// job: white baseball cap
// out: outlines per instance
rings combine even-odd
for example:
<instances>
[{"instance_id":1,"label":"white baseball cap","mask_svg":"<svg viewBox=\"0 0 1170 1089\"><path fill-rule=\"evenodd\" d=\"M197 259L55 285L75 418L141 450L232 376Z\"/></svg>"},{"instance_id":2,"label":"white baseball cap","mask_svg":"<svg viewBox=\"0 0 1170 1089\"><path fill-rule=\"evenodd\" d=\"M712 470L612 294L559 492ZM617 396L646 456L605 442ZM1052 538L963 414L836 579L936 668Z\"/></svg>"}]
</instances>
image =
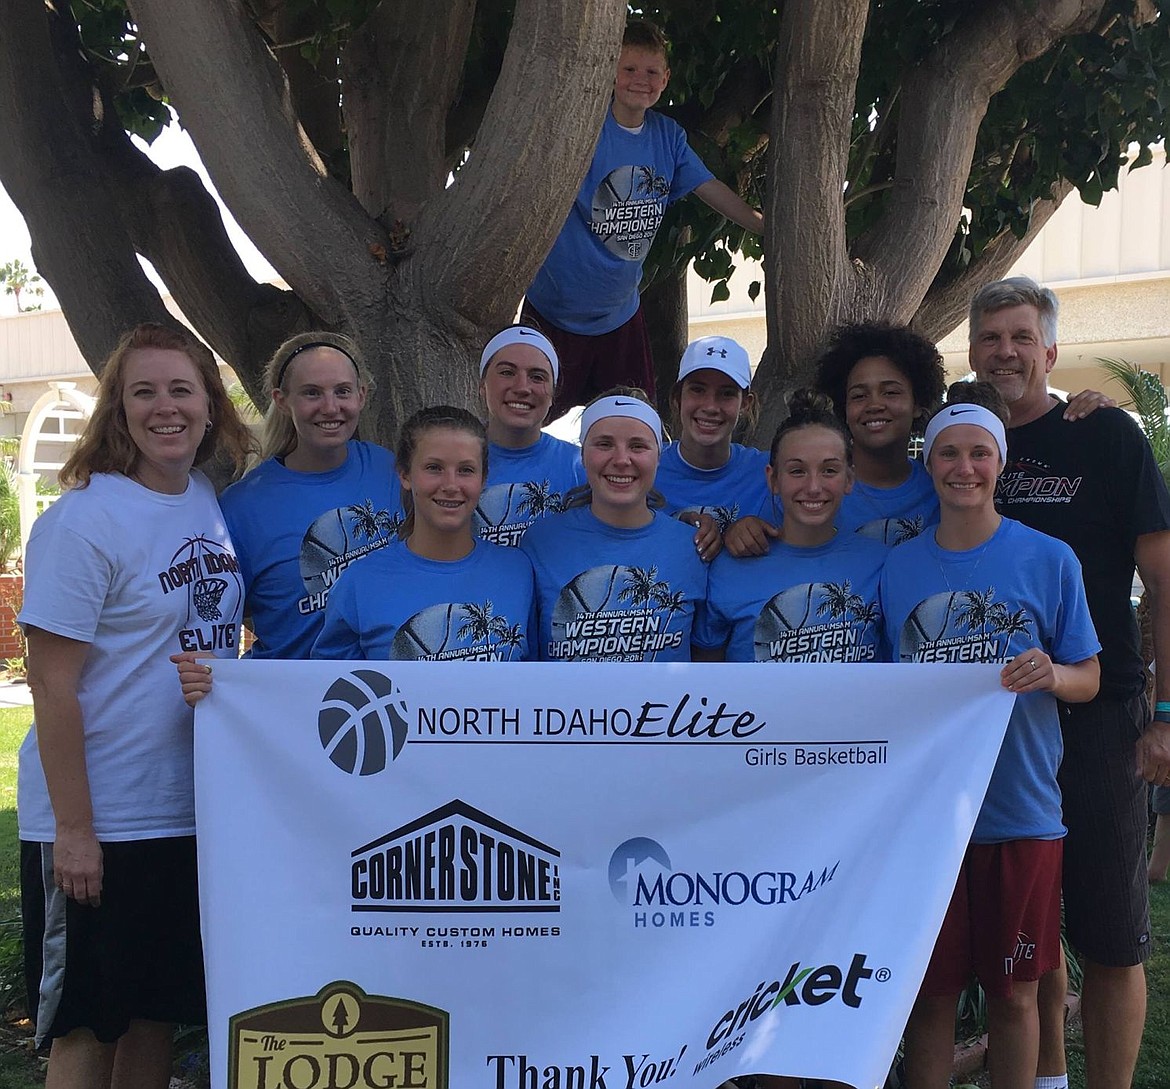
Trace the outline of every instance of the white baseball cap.
<instances>
[{"instance_id":1,"label":"white baseball cap","mask_svg":"<svg viewBox=\"0 0 1170 1089\"><path fill-rule=\"evenodd\" d=\"M733 339L722 336L706 336L687 345L680 362L678 377L679 382L694 371L705 369L715 369L728 376L742 389L748 390L751 379L750 361L746 349Z\"/></svg>"}]
</instances>

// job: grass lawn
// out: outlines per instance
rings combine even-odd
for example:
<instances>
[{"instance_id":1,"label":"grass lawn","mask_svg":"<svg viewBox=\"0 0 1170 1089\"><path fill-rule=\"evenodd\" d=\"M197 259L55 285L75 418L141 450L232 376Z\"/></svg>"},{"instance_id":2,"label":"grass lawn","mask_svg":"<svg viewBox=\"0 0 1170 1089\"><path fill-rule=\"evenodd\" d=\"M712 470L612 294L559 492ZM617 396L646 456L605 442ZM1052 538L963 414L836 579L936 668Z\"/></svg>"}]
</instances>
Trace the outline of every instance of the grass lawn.
<instances>
[{"instance_id":1,"label":"grass lawn","mask_svg":"<svg viewBox=\"0 0 1170 1089\"><path fill-rule=\"evenodd\" d=\"M19 917L19 854L16 817L16 795L17 753L32 720L31 707L0 708L0 924Z\"/></svg>"},{"instance_id":2,"label":"grass lawn","mask_svg":"<svg viewBox=\"0 0 1170 1089\"><path fill-rule=\"evenodd\" d=\"M1170 1085L1170 882L1151 886L1153 952L1147 966L1148 1011L1142 1047L1132 1086L1136 1089L1167 1089ZM1084 1089L1083 1046L1078 1022L1069 1035L1067 1043L1070 1089Z\"/></svg>"}]
</instances>

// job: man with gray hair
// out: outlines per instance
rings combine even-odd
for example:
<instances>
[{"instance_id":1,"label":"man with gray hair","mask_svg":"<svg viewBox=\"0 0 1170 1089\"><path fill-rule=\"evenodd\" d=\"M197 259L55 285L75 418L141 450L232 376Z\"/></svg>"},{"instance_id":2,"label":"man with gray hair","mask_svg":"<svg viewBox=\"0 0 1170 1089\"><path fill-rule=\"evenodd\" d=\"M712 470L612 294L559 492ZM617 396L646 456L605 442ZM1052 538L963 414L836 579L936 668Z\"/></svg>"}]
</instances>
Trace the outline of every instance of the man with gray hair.
<instances>
[{"instance_id":1,"label":"man with gray hair","mask_svg":"<svg viewBox=\"0 0 1170 1089\"><path fill-rule=\"evenodd\" d=\"M1158 709L1151 723L1144 697L1145 675L1130 594L1135 565L1152 602L1155 657L1170 664L1170 498L1148 443L1125 411L1102 407L1080 421L1065 419L1065 406L1049 393L1047 376L1056 363L1056 295L1023 276L987 284L971 302L969 360L977 378L995 385L1009 405L1008 460L996 494L999 512L1068 543L1081 561L1091 615L1102 645L1100 694L1090 704L1060 705L1065 747L1060 776L1066 827L1063 890L1068 937L1084 961L1083 1015L1087 1089L1129 1089L1142 1036L1146 1006L1144 962L1151 949L1145 842L1147 824L1146 783L1170 783L1170 667L1157 672ZM1063 968L1041 979L1041 1040L1037 1089L1066 1088L1063 1045L1063 1001L1068 978Z\"/></svg>"}]
</instances>

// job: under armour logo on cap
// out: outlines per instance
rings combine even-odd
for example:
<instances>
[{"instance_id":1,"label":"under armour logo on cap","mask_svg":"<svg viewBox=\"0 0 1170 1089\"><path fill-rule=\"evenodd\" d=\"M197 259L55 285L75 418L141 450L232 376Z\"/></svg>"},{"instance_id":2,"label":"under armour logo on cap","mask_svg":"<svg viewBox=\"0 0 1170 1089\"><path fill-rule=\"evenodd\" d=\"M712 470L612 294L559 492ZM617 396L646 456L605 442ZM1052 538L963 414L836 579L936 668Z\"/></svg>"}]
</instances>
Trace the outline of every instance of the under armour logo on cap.
<instances>
[{"instance_id":1,"label":"under armour logo on cap","mask_svg":"<svg viewBox=\"0 0 1170 1089\"><path fill-rule=\"evenodd\" d=\"M679 381L698 370L713 369L729 377L743 390L748 389L751 379L751 364L746 349L733 339L722 336L707 336L699 339L688 345L681 358L678 376Z\"/></svg>"}]
</instances>

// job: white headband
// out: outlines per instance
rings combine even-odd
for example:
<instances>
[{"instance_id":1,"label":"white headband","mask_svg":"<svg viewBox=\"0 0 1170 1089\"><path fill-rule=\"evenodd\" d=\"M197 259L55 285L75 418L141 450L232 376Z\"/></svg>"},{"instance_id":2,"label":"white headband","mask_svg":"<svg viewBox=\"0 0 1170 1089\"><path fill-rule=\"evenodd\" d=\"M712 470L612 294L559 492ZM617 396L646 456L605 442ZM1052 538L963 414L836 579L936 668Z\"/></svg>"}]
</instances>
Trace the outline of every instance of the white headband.
<instances>
[{"instance_id":1,"label":"white headband","mask_svg":"<svg viewBox=\"0 0 1170 1089\"><path fill-rule=\"evenodd\" d=\"M661 451L662 444L662 426L660 417L653 407L637 398L616 396L602 397L585 409L580 420L580 441L582 446L591 427L601 419L612 417L624 417L638 420L648 426L654 435Z\"/></svg>"},{"instance_id":2,"label":"white headband","mask_svg":"<svg viewBox=\"0 0 1170 1089\"><path fill-rule=\"evenodd\" d=\"M948 427L964 424L971 424L986 430L994 438L1001 457L1001 463L1007 465L1007 448L1005 427L1002 421L996 414L981 406L968 403L957 403L945 406L930 420L925 432L923 455L923 461L928 460L935 441L941 432Z\"/></svg>"},{"instance_id":3,"label":"white headband","mask_svg":"<svg viewBox=\"0 0 1170 1089\"><path fill-rule=\"evenodd\" d=\"M559 360L555 349L550 341L541 332L526 326L514 325L505 328L494 336L482 350L480 362L480 376L482 377L494 355L503 348L516 344L528 344L536 348L546 356L551 367L554 383L559 379Z\"/></svg>"}]
</instances>

